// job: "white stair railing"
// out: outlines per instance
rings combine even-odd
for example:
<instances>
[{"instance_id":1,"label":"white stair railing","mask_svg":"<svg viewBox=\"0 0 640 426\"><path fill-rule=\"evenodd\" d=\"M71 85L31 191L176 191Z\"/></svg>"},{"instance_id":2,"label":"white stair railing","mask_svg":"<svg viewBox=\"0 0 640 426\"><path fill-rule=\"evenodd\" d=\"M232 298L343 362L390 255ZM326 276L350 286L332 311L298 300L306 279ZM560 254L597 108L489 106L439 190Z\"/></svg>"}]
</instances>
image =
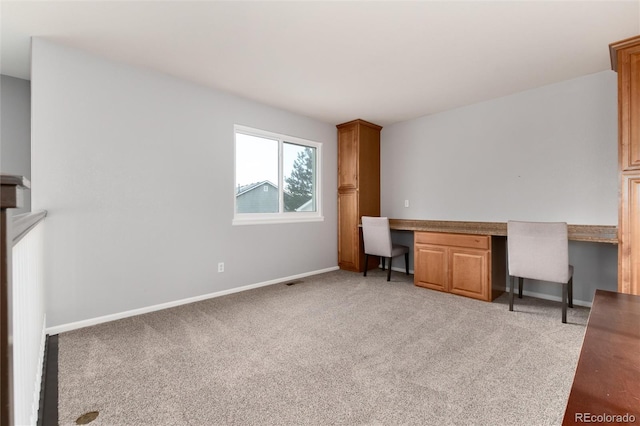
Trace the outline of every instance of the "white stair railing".
<instances>
[{"instance_id":1,"label":"white stair railing","mask_svg":"<svg viewBox=\"0 0 640 426\"><path fill-rule=\"evenodd\" d=\"M43 366L46 324L43 271L43 242L44 234L42 221L48 212L43 210L38 212L12 216L10 210L22 206L23 190L31 188L29 181L22 176L0 173L0 375L0 425L35 426L38 421L38 410L40 406L40 394Z\"/></svg>"},{"instance_id":2,"label":"white stair railing","mask_svg":"<svg viewBox=\"0 0 640 426\"><path fill-rule=\"evenodd\" d=\"M38 414L43 366L46 324L43 273L43 252L44 222L40 221L21 235L17 242L15 236L12 256L13 352L13 375L14 419L15 425L36 425L38 418Z\"/></svg>"}]
</instances>

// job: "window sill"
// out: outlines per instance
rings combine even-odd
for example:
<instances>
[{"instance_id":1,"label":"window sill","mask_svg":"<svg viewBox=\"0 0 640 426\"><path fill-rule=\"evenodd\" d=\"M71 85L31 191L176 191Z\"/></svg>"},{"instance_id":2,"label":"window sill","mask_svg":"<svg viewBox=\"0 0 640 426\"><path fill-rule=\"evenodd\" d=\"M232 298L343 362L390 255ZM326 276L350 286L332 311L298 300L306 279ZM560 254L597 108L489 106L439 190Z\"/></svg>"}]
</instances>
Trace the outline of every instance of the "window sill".
<instances>
[{"instance_id":1,"label":"window sill","mask_svg":"<svg viewBox=\"0 0 640 426\"><path fill-rule=\"evenodd\" d=\"M320 222L324 221L324 216L320 216L292 217L287 217L277 216L279 217L265 218L234 218L232 222L232 226L254 225L269 224L303 223L312 222Z\"/></svg>"}]
</instances>

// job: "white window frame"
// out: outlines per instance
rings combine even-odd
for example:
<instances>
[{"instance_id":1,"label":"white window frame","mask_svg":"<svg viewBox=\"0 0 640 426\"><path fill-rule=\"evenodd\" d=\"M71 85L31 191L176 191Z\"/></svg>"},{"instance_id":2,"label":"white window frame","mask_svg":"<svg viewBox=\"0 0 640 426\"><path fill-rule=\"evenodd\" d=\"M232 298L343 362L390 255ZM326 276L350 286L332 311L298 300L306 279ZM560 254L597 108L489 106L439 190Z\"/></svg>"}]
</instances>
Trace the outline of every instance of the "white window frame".
<instances>
[{"instance_id":1,"label":"white window frame","mask_svg":"<svg viewBox=\"0 0 640 426\"><path fill-rule=\"evenodd\" d=\"M322 212L322 143L291 136L271 132L235 124L234 129L234 171L233 216L232 225L249 225L275 223L289 223L325 221ZM236 156L237 146L236 136L238 133L253 136L270 139L278 141L278 173L279 213L237 213L236 199L237 177L236 168L237 160ZM283 143L289 143L315 148L315 194L316 212L284 212L284 187L283 164Z\"/></svg>"}]
</instances>

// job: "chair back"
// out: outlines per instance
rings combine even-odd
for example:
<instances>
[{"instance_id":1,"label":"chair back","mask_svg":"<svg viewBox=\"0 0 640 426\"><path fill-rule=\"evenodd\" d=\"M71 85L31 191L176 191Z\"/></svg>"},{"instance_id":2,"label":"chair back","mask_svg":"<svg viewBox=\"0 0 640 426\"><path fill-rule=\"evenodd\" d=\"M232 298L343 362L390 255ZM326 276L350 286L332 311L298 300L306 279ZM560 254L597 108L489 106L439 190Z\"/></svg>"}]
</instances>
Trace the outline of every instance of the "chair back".
<instances>
[{"instance_id":1,"label":"chair back","mask_svg":"<svg viewBox=\"0 0 640 426\"><path fill-rule=\"evenodd\" d=\"M365 253L370 255L386 257L391 257L392 249L392 244L388 217L376 217L362 216L362 227Z\"/></svg>"},{"instance_id":2,"label":"chair back","mask_svg":"<svg viewBox=\"0 0 640 426\"><path fill-rule=\"evenodd\" d=\"M509 275L519 277L561 283L566 283L569 279L568 238L567 224L563 222L532 222L508 221L507 228L508 263Z\"/></svg>"}]
</instances>

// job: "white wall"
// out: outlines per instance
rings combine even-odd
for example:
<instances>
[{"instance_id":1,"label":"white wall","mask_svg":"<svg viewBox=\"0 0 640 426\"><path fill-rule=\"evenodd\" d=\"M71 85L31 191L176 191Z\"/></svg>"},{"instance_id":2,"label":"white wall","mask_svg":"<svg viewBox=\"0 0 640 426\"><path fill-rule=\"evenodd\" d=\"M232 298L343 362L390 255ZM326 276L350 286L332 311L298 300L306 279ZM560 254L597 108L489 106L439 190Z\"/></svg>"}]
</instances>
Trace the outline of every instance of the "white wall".
<instances>
[{"instance_id":1,"label":"white wall","mask_svg":"<svg viewBox=\"0 0 640 426\"><path fill-rule=\"evenodd\" d=\"M30 149L30 81L7 76L0 74L0 171L4 173L24 176L31 179ZM24 190L24 203L22 208L11 210L14 215L30 211L31 203L31 191Z\"/></svg>"},{"instance_id":2,"label":"white wall","mask_svg":"<svg viewBox=\"0 0 640 426\"><path fill-rule=\"evenodd\" d=\"M617 78L614 72L606 71L442 113L392 125L382 130L381 143L382 212L392 217L418 219L505 221L510 219L531 220L558 220L576 224L617 225ZM405 199L410 200L410 208L403 207Z\"/></svg>"},{"instance_id":3,"label":"white wall","mask_svg":"<svg viewBox=\"0 0 640 426\"><path fill-rule=\"evenodd\" d=\"M32 50L32 153L33 207L49 210L46 226L45 272L48 279L47 318L51 327L334 267L337 263L336 177L337 173L336 130L334 126L157 73L113 62L40 39L34 39ZM233 124L240 124L323 143L323 222L273 225L232 226L234 186ZM225 262L225 273L217 273L217 262Z\"/></svg>"},{"instance_id":4,"label":"white wall","mask_svg":"<svg viewBox=\"0 0 640 426\"><path fill-rule=\"evenodd\" d=\"M610 70L501 98L388 126L381 131L381 214L394 218L504 222L510 220L566 221L573 224L616 225L618 200L617 157L617 75ZM617 246L613 245L571 242L570 257L576 268L576 299L590 302L595 288L616 289ZM553 295L560 292L555 288L540 284L528 287L530 291ZM412 245L411 235L396 235L397 239ZM404 208L404 200L409 200L410 207Z\"/></svg>"}]
</instances>

